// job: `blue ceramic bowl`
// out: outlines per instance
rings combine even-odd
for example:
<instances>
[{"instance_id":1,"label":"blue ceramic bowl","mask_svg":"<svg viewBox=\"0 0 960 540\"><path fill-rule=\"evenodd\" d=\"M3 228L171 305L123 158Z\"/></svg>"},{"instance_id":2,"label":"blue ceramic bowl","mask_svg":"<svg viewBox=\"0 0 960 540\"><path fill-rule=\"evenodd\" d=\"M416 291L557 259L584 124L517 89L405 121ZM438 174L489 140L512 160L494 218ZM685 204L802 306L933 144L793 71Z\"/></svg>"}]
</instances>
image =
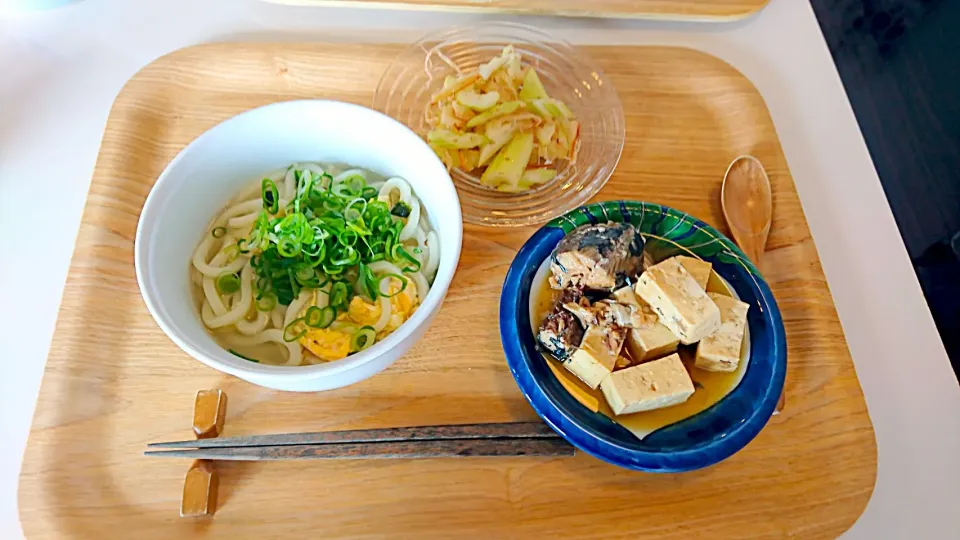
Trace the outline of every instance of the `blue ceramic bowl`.
<instances>
[{"instance_id":1,"label":"blue ceramic bowl","mask_svg":"<svg viewBox=\"0 0 960 540\"><path fill-rule=\"evenodd\" d=\"M700 220L672 208L646 202L614 201L584 206L552 221L540 229L525 243L510 267L503 288L500 307L500 331L508 364L523 394L543 420L577 448L605 461L630 469L654 472L677 472L693 470L714 464L734 454L755 437L772 415L783 387L786 368L786 340L781 316L770 289L754 266L730 240ZM576 227L609 221L632 223L645 238L647 247L657 260L677 254L692 254L712 263L714 271L727 281L743 302L748 302L749 358L742 380L727 396L699 414L655 431L641 440L626 429L602 414L593 412L576 400L560 383L537 348L531 319L530 296L535 275L563 237Z\"/></svg>"}]
</instances>

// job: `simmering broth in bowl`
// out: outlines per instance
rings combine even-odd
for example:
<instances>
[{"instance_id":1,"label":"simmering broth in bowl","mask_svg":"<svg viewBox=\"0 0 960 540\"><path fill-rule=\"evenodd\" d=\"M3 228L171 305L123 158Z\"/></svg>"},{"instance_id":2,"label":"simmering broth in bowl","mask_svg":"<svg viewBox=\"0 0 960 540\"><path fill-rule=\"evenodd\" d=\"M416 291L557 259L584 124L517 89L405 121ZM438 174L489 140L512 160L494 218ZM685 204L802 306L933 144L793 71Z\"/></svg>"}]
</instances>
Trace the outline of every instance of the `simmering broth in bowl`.
<instances>
[{"instance_id":1,"label":"simmering broth in bowl","mask_svg":"<svg viewBox=\"0 0 960 540\"><path fill-rule=\"evenodd\" d=\"M626 368L644 364L667 356L676 351L695 389L685 401L669 406L627 414L615 414L600 387L592 388L565 366L563 361L541 347L541 353L551 371L565 389L585 407L608 417L626 428L640 439L659 429L691 417L711 407L733 391L743 378L749 364L750 350L749 328L745 327L736 368L731 371L712 371L696 367L696 344L674 346L670 351L656 354L649 358L634 358L628 346L621 347L615 372ZM544 261L534 276L530 299L530 322L535 335L540 331L548 315L557 308L563 289L551 285L551 265L556 261L552 257ZM654 265L679 254L693 256L678 246L649 235L643 235L645 242L644 250L645 267ZM708 278L704 276L706 283L705 291L737 299L736 292L715 272L710 269Z\"/></svg>"},{"instance_id":2,"label":"simmering broth in bowl","mask_svg":"<svg viewBox=\"0 0 960 540\"><path fill-rule=\"evenodd\" d=\"M310 365L338 360L366 349L399 328L423 302L436 275L440 259L439 240L420 201L404 178L384 178L370 171L338 164L303 163L273 172L245 188L212 220L194 254L189 269L196 308L205 327L219 344L237 356L256 363L293 366Z\"/></svg>"}]
</instances>

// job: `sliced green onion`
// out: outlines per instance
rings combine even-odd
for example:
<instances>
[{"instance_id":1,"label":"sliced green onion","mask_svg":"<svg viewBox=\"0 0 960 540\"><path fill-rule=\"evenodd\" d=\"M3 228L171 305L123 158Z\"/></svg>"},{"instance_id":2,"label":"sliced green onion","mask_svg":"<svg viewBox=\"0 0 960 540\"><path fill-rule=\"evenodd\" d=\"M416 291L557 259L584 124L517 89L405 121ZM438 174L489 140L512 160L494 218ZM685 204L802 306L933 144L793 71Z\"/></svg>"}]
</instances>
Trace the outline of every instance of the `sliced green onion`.
<instances>
[{"instance_id":1,"label":"sliced green onion","mask_svg":"<svg viewBox=\"0 0 960 540\"><path fill-rule=\"evenodd\" d=\"M270 294L265 294L256 300L255 306L258 311L263 312L269 312L276 308L278 301L277 296Z\"/></svg>"},{"instance_id":2,"label":"sliced green onion","mask_svg":"<svg viewBox=\"0 0 960 540\"><path fill-rule=\"evenodd\" d=\"M258 277L256 284L256 289L258 293L258 298L265 292L268 290L272 283L265 277ZM252 261L250 265L253 265ZM256 266L253 267L256 268Z\"/></svg>"},{"instance_id":3,"label":"sliced green onion","mask_svg":"<svg viewBox=\"0 0 960 540\"><path fill-rule=\"evenodd\" d=\"M307 327L305 318L301 317L294 320L284 328L283 337L284 341L289 342L296 341L305 335L307 331Z\"/></svg>"},{"instance_id":4,"label":"sliced green onion","mask_svg":"<svg viewBox=\"0 0 960 540\"><path fill-rule=\"evenodd\" d=\"M360 207L358 211L362 214L366 211L368 204L366 200L361 196L359 196L350 201L346 207L345 211L352 208L356 206Z\"/></svg>"},{"instance_id":5,"label":"sliced green onion","mask_svg":"<svg viewBox=\"0 0 960 540\"><path fill-rule=\"evenodd\" d=\"M291 296L293 297L297 297L301 289L300 285L296 279L294 270L288 267L287 274L289 282L289 287L292 293Z\"/></svg>"},{"instance_id":6,"label":"sliced green onion","mask_svg":"<svg viewBox=\"0 0 960 540\"><path fill-rule=\"evenodd\" d=\"M309 266L305 266L300 268L296 271L295 276L296 280L302 285L306 286L309 282L315 278L316 272L313 267Z\"/></svg>"},{"instance_id":7,"label":"sliced green onion","mask_svg":"<svg viewBox=\"0 0 960 540\"><path fill-rule=\"evenodd\" d=\"M276 184L269 178L263 178L261 185L261 193L263 204L263 208L271 214L276 214L279 209L279 193Z\"/></svg>"},{"instance_id":8,"label":"sliced green onion","mask_svg":"<svg viewBox=\"0 0 960 540\"><path fill-rule=\"evenodd\" d=\"M322 263L323 272L330 276L342 274L347 269L347 265L336 265L329 261L326 261Z\"/></svg>"},{"instance_id":9,"label":"sliced green onion","mask_svg":"<svg viewBox=\"0 0 960 540\"><path fill-rule=\"evenodd\" d=\"M229 352L234 355L248 361L256 363L260 363L258 360L248 357L232 349L228 349L228 353Z\"/></svg>"},{"instance_id":10,"label":"sliced green onion","mask_svg":"<svg viewBox=\"0 0 960 540\"><path fill-rule=\"evenodd\" d=\"M325 198L322 203L322 208L327 211L337 211L341 210L344 206L343 205L342 199L336 198Z\"/></svg>"},{"instance_id":11,"label":"sliced green onion","mask_svg":"<svg viewBox=\"0 0 960 540\"><path fill-rule=\"evenodd\" d=\"M315 306L309 307L305 315L305 321L308 326L323 329L328 328L336 318L337 310L329 305L322 308Z\"/></svg>"},{"instance_id":12,"label":"sliced green onion","mask_svg":"<svg viewBox=\"0 0 960 540\"><path fill-rule=\"evenodd\" d=\"M347 305L348 287L346 283L342 281L338 281L332 285L330 293L330 305L336 307Z\"/></svg>"},{"instance_id":13,"label":"sliced green onion","mask_svg":"<svg viewBox=\"0 0 960 540\"><path fill-rule=\"evenodd\" d=\"M358 174L354 174L349 177L343 180L343 183L347 185L352 192L360 195L366 185L366 181L362 175Z\"/></svg>"},{"instance_id":14,"label":"sliced green onion","mask_svg":"<svg viewBox=\"0 0 960 540\"><path fill-rule=\"evenodd\" d=\"M301 245L299 241L292 237L287 236L280 239L277 245L277 250L279 254L285 257L290 258L296 257L301 250Z\"/></svg>"},{"instance_id":15,"label":"sliced green onion","mask_svg":"<svg viewBox=\"0 0 960 540\"><path fill-rule=\"evenodd\" d=\"M372 232L364 223L362 217L347 223L347 229L353 231L361 236L368 236L372 234Z\"/></svg>"},{"instance_id":16,"label":"sliced green onion","mask_svg":"<svg viewBox=\"0 0 960 540\"><path fill-rule=\"evenodd\" d=\"M297 197L300 198L306 195L308 196L312 189L314 182L314 173L311 171L306 170L302 171L299 171L300 173L297 179ZM294 176L297 176L296 172Z\"/></svg>"},{"instance_id":17,"label":"sliced green onion","mask_svg":"<svg viewBox=\"0 0 960 540\"><path fill-rule=\"evenodd\" d=\"M274 230L279 234L287 234L295 237L299 239L309 228L306 217L301 213L293 213L287 215L274 226Z\"/></svg>"},{"instance_id":18,"label":"sliced green onion","mask_svg":"<svg viewBox=\"0 0 960 540\"><path fill-rule=\"evenodd\" d=\"M239 246L235 244L231 244L223 248L223 252L226 256L226 262L230 263L237 259L242 252Z\"/></svg>"},{"instance_id":19,"label":"sliced green onion","mask_svg":"<svg viewBox=\"0 0 960 540\"><path fill-rule=\"evenodd\" d=\"M347 229L342 232L338 237L338 242L342 245L347 247L351 247L355 245L358 239L359 235L355 231L351 229Z\"/></svg>"},{"instance_id":20,"label":"sliced green onion","mask_svg":"<svg viewBox=\"0 0 960 540\"><path fill-rule=\"evenodd\" d=\"M315 255L312 251L309 253L304 253L304 261L312 267L316 267L320 265L324 260L326 255L326 248L324 244L320 244ZM311 250L314 248L310 248Z\"/></svg>"},{"instance_id":21,"label":"sliced green onion","mask_svg":"<svg viewBox=\"0 0 960 540\"><path fill-rule=\"evenodd\" d=\"M221 227L215 227L212 231L212 236L215 238L221 238L225 236L227 231L228 230L224 227L220 226Z\"/></svg>"},{"instance_id":22,"label":"sliced green onion","mask_svg":"<svg viewBox=\"0 0 960 540\"><path fill-rule=\"evenodd\" d=\"M321 316L321 309L316 306L310 306L307 310L304 317L305 321L308 326L315 326L319 323Z\"/></svg>"},{"instance_id":23,"label":"sliced green onion","mask_svg":"<svg viewBox=\"0 0 960 540\"><path fill-rule=\"evenodd\" d=\"M367 349L375 343L376 339L376 332L374 328L370 326L364 326L351 337L351 341L350 348L351 352L358 352Z\"/></svg>"},{"instance_id":24,"label":"sliced green onion","mask_svg":"<svg viewBox=\"0 0 960 540\"><path fill-rule=\"evenodd\" d=\"M229 273L225 273L218 277L215 282L216 288L221 295L236 293L240 288L240 279L237 274Z\"/></svg>"},{"instance_id":25,"label":"sliced green onion","mask_svg":"<svg viewBox=\"0 0 960 540\"><path fill-rule=\"evenodd\" d=\"M352 222L362 218L361 212L355 208L350 207L344 210L344 217L348 222Z\"/></svg>"},{"instance_id":26,"label":"sliced green onion","mask_svg":"<svg viewBox=\"0 0 960 540\"><path fill-rule=\"evenodd\" d=\"M335 184L331 190L333 194L343 198L348 198L353 197L359 194L351 189L349 185L345 182L341 182L336 184Z\"/></svg>"},{"instance_id":27,"label":"sliced green onion","mask_svg":"<svg viewBox=\"0 0 960 540\"><path fill-rule=\"evenodd\" d=\"M329 317L335 320L338 309L345 309L355 293L374 299L393 295L382 292L381 287L390 290L391 282L384 283L383 279L400 279L402 293L410 283L405 274L421 269L420 254L399 242L400 235L405 225L403 217L411 215L410 206L402 203L394 204L376 199L380 190L369 185L363 175L351 172L334 181L328 173L317 174L309 170L290 168L296 183L296 195L281 209L279 184L268 178L261 180L261 195L264 208L259 214L248 235L227 250L232 258L249 253L255 276L255 296L258 309L273 309L278 305L288 306L304 289L312 290L329 287L330 305L327 311L309 310L308 320L302 325L326 323ZM396 276L377 277L367 265L380 260L390 261L400 268ZM299 327L294 326L286 337L294 337ZM231 234L229 229L215 234ZM355 325L348 333L356 332Z\"/></svg>"},{"instance_id":28,"label":"sliced green onion","mask_svg":"<svg viewBox=\"0 0 960 540\"><path fill-rule=\"evenodd\" d=\"M359 254L356 249L351 246L344 246L339 252L339 256L331 258L330 263L336 266L351 266L355 264L359 261Z\"/></svg>"},{"instance_id":29,"label":"sliced green onion","mask_svg":"<svg viewBox=\"0 0 960 540\"><path fill-rule=\"evenodd\" d=\"M409 281L408 278L395 274L385 274L378 279L378 290L380 295L387 298L391 298L403 292L407 287ZM390 282L388 281L387 282L386 290L384 287L384 280L387 280L391 278L395 278L401 281L402 284L400 289L394 293L389 293L390 286Z\"/></svg>"},{"instance_id":30,"label":"sliced green onion","mask_svg":"<svg viewBox=\"0 0 960 540\"><path fill-rule=\"evenodd\" d=\"M397 249L400 259L408 263L401 271L409 273L420 271L422 264L402 246L398 244Z\"/></svg>"},{"instance_id":31,"label":"sliced green onion","mask_svg":"<svg viewBox=\"0 0 960 540\"><path fill-rule=\"evenodd\" d=\"M367 265L361 262L359 265L359 273L358 278L362 286L371 300L376 300L378 296L378 291L377 289L378 283L373 273Z\"/></svg>"}]
</instances>

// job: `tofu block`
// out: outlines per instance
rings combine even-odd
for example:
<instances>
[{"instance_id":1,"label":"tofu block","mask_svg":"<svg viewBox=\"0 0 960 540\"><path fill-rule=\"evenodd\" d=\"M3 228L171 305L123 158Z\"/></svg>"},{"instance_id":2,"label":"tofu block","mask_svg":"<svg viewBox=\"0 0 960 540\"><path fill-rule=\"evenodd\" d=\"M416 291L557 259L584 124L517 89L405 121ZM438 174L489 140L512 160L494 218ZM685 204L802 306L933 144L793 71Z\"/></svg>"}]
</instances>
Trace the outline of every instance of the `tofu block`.
<instances>
[{"instance_id":1,"label":"tofu block","mask_svg":"<svg viewBox=\"0 0 960 540\"><path fill-rule=\"evenodd\" d=\"M650 305L658 317L660 322L674 333L682 344L692 344L715 332L720 327L720 311L713 301L680 262L678 258L674 257L661 262L645 271L640 277L635 288L636 294Z\"/></svg>"},{"instance_id":2,"label":"tofu block","mask_svg":"<svg viewBox=\"0 0 960 540\"><path fill-rule=\"evenodd\" d=\"M617 359L623 347L625 337L623 329L598 326L589 326L586 331L579 347L563 364L565 368L581 379L584 383L592 389L596 389L602 380L614 370Z\"/></svg>"},{"instance_id":3,"label":"tofu block","mask_svg":"<svg viewBox=\"0 0 960 540\"><path fill-rule=\"evenodd\" d=\"M644 362L674 352L678 347L679 339L665 326L658 322L651 327L640 329L632 329L628 332L625 346L635 362Z\"/></svg>"},{"instance_id":4,"label":"tofu block","mask_svg":"<svg viewBox=\"0 0 960 540\"><path fill-rule=\"evenodd\" d=\"M745 332L747 316L749 305L734 298L716 293L707 293L720 310L721 320L721 326L717 331L701 340L698 345L696 353L695 366L703 370L731 372L736 370L739 364L741 347Z\"/></svg>"},{"instance_id":5,"label":"tofu block","mask_svg":"<svg viewBox=\"0 0 960 540\"><path fill-rule=\"evenodd\" d=\"M706 290L712 270L712 263L692 257L680 255L676 257L684 268L685 268L703 289Z\"/></svg>"},{"instance_id":6,"label":"tofu block","mask_svg":"<svg viewBox=\"0 0 960 540\"><path fill-rule=\"evenodd\" d=\"M646 302L638 298L632 288L626 287L613 292L613 297L622 304L627 305L641 313L641 317L633 317L643 324L636 324L628 332L625 346L633 359L637 363L662 356L675 351L679 343L678 338L667 328L659 322L655 313ZM653 322L648 323L651 317Z\"/></svg>"},{"instance_id":7,"label":"tofu block","mask_svg":"<svg viewBox=\"0 0 960 540\"><path fill-rule=\"evenodd\" d=\"M612 294L613 298L619 303L640 310L641 306L633 290L629 285L616 290Z\"/></svg>"},{"instance_id":8,"label":"tofu block","mask_svg":"<svg viewBox=\"0 0 960 540\"><path fill-rule=\"evenodd\" d=\"M611 408L617 416L667 407L685 402L694 392L694 385L678 354L673 354L664 358L610 373L601 383L601 390Z\"/></svg>"}]
</instances>

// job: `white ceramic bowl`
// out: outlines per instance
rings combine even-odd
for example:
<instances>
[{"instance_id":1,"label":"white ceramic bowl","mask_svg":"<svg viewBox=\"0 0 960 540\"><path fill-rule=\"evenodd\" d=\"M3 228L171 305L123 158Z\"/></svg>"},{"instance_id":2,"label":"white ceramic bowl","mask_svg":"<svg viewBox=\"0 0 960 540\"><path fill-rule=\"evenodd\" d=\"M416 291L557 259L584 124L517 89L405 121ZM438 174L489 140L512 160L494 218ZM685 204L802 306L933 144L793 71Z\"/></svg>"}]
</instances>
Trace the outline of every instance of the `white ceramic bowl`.
<instances>
[{"instance_id":1,"label":"white ceramic bowl","mask_svg":"<svg viewBox=\"0 0 960 540\"><path fill-rule=\"evenodd\" d=\"M423 336L445 297L459 260L462 238L462 217L457 193L444 166L419 136L398 122L378 112L356 105L336 101L307 100L276 103L249 111L220 123L193 141L176 156L159 177L146 200L138 226L135 245L136 274L143 299L158 325L181 349L208 366L264 387L294 391L319 391L341 387L366 379L392 364ZM190 258L212 217L242 188L258 175L299 162L343 162L407 180L423 204L440 241L441 256L436 279L425 301L400 328L368 349L338 361L320 365L291 367L256 364L236 357L217 344L204 327L192 301L188 271Z\"/></svg>"}]
</instances>

